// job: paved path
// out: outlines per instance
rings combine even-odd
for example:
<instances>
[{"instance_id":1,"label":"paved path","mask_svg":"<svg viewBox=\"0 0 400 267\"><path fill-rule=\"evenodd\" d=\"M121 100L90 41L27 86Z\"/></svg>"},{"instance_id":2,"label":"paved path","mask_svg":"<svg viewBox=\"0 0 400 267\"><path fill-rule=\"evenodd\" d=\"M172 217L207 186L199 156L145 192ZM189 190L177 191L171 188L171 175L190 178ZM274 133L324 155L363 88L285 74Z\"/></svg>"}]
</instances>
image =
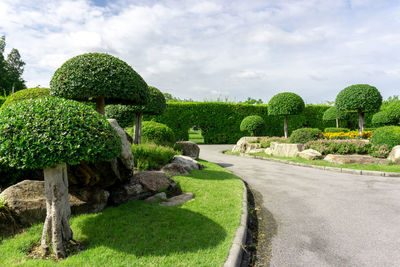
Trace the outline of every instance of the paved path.
<instances>
[{"instance_id":1,"label":"paved path","mask_svg":"<svg viewBox=\"0 0 400 267\"><path fill-rule=\"evenodd\" d=\"M241 177L262 195L264 207L272 214L277 226L276 236L272 237L270 266L400 266L400 178L390 178L339 173L272 162L256 159L252 159L222 154L217 152L233 147L228 145L201 145L201 158L221 165ZM275 223L265 222L267 228Z\"/></svg>"}]
</instances>

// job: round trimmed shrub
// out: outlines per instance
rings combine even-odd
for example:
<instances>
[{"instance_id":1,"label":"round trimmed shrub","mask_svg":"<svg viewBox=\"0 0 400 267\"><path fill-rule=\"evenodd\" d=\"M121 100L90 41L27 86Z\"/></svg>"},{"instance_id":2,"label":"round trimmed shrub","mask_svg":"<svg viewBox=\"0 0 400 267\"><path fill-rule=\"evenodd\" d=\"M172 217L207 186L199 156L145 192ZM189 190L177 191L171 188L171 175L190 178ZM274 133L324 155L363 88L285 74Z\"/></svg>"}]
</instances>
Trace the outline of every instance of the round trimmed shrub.
<instances>
[{"instance_id":1,"label":"round trimmed shrub","mask_svg":"<svg viewBox=\"0 0 400 267\"><path fill-rule=\"evenodd\" d=\"M303 144L308 142L311 141L317 140L323 138L322 131L317 128L301 128L292 132L291 136L290 137L290 143L299 143Z\"/></svg>"},{"instance_id":2,"label":"round trimmed shrub","mask_svg":"<svg viewBox=\"0 0 400 267\"><path fill-rule=\"evenodd\" d=\"M381 111L373 115L372 120L373 121L371 121L373 125L381 125L379 126L391 124L391 122L386 112L387 111Z\"/></svg>"},{"instance_id":3,"label":"round trimmed shrub","mask_svg":"<svg viewBox=\"0 0 400 267\"><path fill-rule=\"evenodd\" d=\"M257 135L264 129L265 125L264 119L260 116L256 115L250 115L252 116L248 116L243 119L240 125L240 130L243 131L249 131L252 136L256 136Z\"/></svg>"},{"instance_id":4,"label":"round trimmed shrub","mask_svg":"<svg viewBox=\"0 0 400 267\"><path fill-rule=\"evenodd\" d=\"M376 87L366 84L355 84L357 85L352 85L343 89L337 96L335 101L335 105L338 109L340 111L357 110L361 110L362 112L375 111L379 110L382 103L382 97L380 93Z\"/></svg>"},{"instance_id":5,"label":"round trimmed shrub","mask_svg":"<svg viewBox=\"0 0 400 267\"><path fill-rule=\"evenodd\" d=\"M341 119L345 119L346 117L344 112L338 110L336 106L332 106L324 112L323 116L323 120L330 120Z\"/></svg>"},{"instance_id":6,"label":"round trimmed shrub","mask_svg":"<svg viewBox=\"0 0 400 267\"><path fill-rule=\"evenodd\" d=\"M142 137L144 142L147 143L153 143L159 145L167 145L172 146L175 142L175 137L174 133L167 125L153 121L143 121L142 124Z\"/></svg>"},{"instance_id":7,"label":"round trimmed shrub","mask_svg":"<svg viewBox=\"0 0 400 267\"><path fill-rule=\"evenodd\" d=\"M82 161L90 162L110 160L121 154L121 140L116 132L105 118L86 105L75 101L50 97L25 100L3 108L0 113L0 158L3 164L13 167L21 168L42 169L61 163L67 163L71 165L78 164Z\"/></svg>"},{"instance_id":8,"label":"round trimmed shrub","mask_svg":"<svg viewBox=\"0 0 400 267\"><path fill-rule=\"evenodd\" d=\"M376 125L394 125L399 123L400 121L400 102L395 102L390 105L384 110L377 113L372 117L372 123Z\"/></svg>"},{"instance_id":9,"label":"round trimmed shrub","mask_svg":"<svg viewBox=\"0 0 400 267\"><path fill-rule=\"evenodd\" d=\"M30 88L21 90L16 92L8 97L1 107L2 108L3 108L8 105L27 99L39 98L44 97L48 97L50 93L48 88L42 88L37 87L33 88Z\"/></svg>"},{"instance_id":10,"label":"round trimmed shrub","mask_svg":"<svg viewBox=\"0 0 400 267\"><path fill-rule=\"evenodd\" d=\"M347 128L340 128L328 127L330 128L325 128L324 131L326 133L331 133L344 132L348 132L351 130Z\"/></svg>"},{"instance_id":11,"label":"round trimmed shrub","mask_svg":"<svg viewBox=\"0 0 400 267\"><path fill-rule=\"evenodd\" d=\"M376 129L372 135L370 139L371 144L378 146L387 145L387 149L390 150L395 146L400 145L400 127L398 126L384 126L386 127L381 127Z\"/></svg>"},{"instance_id":12,"label":"round trimmed shrub","mask_svg":"<svg viewBox=\"0 0 400 267\"><path fill-rule=\"evenodd\" d=\"M151 115L158 115L162 114L165 110L167 105L166 100L163 94L160 90L155 87L151 86L148 87L149 91L149 99L147 104L143 106L133 106L135 113L139 113Z\"/></svg>"},{"instance_id":13,"label":"round trimmed shrub","mask_svg":"<svg viewBox=\"0 0 400 267\"><path fill-rule=\"evenodd\" d=\"M284 92L278 94L271 98L271 99L268 104L268 114L271 115L296 115L304 111L305 107L305 105L303 99L298 95L294 93L290 92Z\"/></svg>"},{"instance_id":14,"label":"round trimmed shrub","mask_svg":"<svg viewBox=\"0 0 400 267\"><path fill-rule=\"evenodd\" d=\"M71 58L66 61L54 74L50 83L50 91L51 95L80 101L89 100L97 100L103 96L108 104L128 104L143 105L147 103L149 96L147 84L139 74L130 66L125 62L113 56L102 53L88 53Z\"/></svg>"}]
</instances>

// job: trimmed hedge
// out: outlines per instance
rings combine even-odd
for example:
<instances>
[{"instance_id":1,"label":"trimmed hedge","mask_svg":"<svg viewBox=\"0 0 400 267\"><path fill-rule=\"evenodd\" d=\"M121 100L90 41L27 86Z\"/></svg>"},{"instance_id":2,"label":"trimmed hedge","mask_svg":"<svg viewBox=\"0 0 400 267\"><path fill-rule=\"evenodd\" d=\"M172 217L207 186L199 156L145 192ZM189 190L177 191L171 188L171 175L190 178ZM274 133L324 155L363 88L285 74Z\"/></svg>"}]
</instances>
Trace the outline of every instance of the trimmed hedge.
<instances>
[{"instance_id":1,"label":"trimmed hedge","mask_svg":"<svg viewBox=\"0 0 400 267\"><path fill-rule=\"evenodd\" d=\"M49 92L49 88L41 88L37 87L35 88L31 88L25 89L15 92L15 93L8 96L6 100L0 108L4 108L7 104L8 105L27 99L31 99L44 97L48 97L50 93Z\"/></svg>"},{"instance_id":2,"label":"trimmed hedge","mask_svg":"<svg viewBox=\"0 0 400 267\"><path fill-rule=\"evenodd\" d=\"M317 128L301 128L292 132L292 133L290 136L290 143L299 143L303 144L310 141L317 140L323 138L321 130Z\"/></svg>"},{"instance_id":3,"label":"trimmed hedge","mask_svg":"<svg viewBox=\"0 0 400 267\"><path fill-rule=\"evenodd\" d=\"M370 139L371 144L378 146L387 145L388 150L390 150L395 146L400 145L400 127L398 126L384 126L386 127L381 127L376 129L372 135Z\"/></svg>"},{"instance_id":4,"label":"trimmed hedge","mask_svg":"<svg viewBox=\"0 0 400 267\"><path fill-rule=\"evenodd\" d=\"M264 122L263 118L257 115L250 115L252 116L247 116L247 117L243 119L240 125L240 130L243 131L247 131L253 136L258 135L258 133L262 131L265 126L265 122Z\"/></svg>"}]
</instances>

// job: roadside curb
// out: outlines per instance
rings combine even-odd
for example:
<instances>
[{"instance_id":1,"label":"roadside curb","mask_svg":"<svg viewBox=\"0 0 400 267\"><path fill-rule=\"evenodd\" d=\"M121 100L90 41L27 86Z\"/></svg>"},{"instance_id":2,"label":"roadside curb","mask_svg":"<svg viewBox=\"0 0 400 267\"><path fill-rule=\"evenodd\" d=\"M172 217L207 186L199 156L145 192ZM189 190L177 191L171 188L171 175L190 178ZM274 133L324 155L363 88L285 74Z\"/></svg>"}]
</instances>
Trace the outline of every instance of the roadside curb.
<instances>
[{"instance_id":1,"label":"roadside curb","mask_svg":"<svg viewBox=\"0 0 400 267\"><path fill-rule=\"evenodd\" d=\"M260 156L249 155L241 152L240 156L243 157L258 159L276 162L287 164L295 166L299 166L304 167L313 168L330 171L350 174L365 175L371 176L392 177L400 177L400 173L388 172L375 171L367 170L363 170L344 168L326 166L314 165L302 163L295 162L288 160L271 158Z\"/></svg>"},{"instance_id":2,"label":"roadside curb","mask_svg":"<svg viewBox=\"0 0 400 267\"><path fill-rule=\"evenodd\" d=\"M247 233L248 210L247 188L243 180L242 182L244 190L242 200L242 212L240 220L240 224L236 231L232 244L229 251L228 256L223 266L226 267L239 267L241 264L243 253L244 247L246 243Z\"/></svg>"}]
</instances>

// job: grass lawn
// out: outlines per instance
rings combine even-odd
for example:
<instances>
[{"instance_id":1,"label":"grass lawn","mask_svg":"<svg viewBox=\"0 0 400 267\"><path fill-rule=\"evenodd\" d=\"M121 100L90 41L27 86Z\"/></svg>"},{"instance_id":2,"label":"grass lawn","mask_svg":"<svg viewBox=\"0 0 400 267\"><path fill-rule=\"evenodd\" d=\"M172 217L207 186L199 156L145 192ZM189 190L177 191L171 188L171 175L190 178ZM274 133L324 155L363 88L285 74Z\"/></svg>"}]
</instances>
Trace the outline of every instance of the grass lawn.
<instances>
[{"instance_id":1,"label":"grass lawn","mask_svg":"<svg viewBox=\"0 0 400 267\"><path fill-rule=\"evenodd\" d=\"M189 141L199 144L204 144L204 139L201 133L201 130L196 130L198 131L191 129L189 131Z\"/></svg>"},{"instance_id":2,"label":"grass lawn","mask_svg":"<svg viewBox=\"0 0 400 267\"><path fill-rule=\"evenodd\" d=\"M201 161L207 168L200 171L193 171L187 176L174 176L175 180L179 181L184 192L193 192L196 199L179 207L162 207L157 204L151 204L140 201L135 201L116 207L110 207L99 213L72 217L70 221L75 239L83 243L84 250L56 263L51 260L42 260L27 258L27 253L33 246L39 244L43 223L33 226L17 236L0 241L0 266L151 266L221 266L226 258L237 228L240 222L243 189L241 181L235 176L223 168L211 163Z\"/></svg>"},{"instance_id":3,"label":"grass lawn","mask_svg":"<svg viewBox=\"0 0 400 267\"><path fill-rule=\"evenodd\" d=\"M400 165L392 164L383 165L381 164L333 164L323 160L309 160L298 157L279 157L268 155L263 152L257 153L250 153L250 155L260 156L268 158L273 158L286 160L296 162L308 164L313 165L325 166L343 168L353 169L366 170L376 171L389 172L395 172L400 173ZM238 152L234 152L228 151L224 153L230 154L239 155L241 154Z\"/></svg>"}]
</instances>

